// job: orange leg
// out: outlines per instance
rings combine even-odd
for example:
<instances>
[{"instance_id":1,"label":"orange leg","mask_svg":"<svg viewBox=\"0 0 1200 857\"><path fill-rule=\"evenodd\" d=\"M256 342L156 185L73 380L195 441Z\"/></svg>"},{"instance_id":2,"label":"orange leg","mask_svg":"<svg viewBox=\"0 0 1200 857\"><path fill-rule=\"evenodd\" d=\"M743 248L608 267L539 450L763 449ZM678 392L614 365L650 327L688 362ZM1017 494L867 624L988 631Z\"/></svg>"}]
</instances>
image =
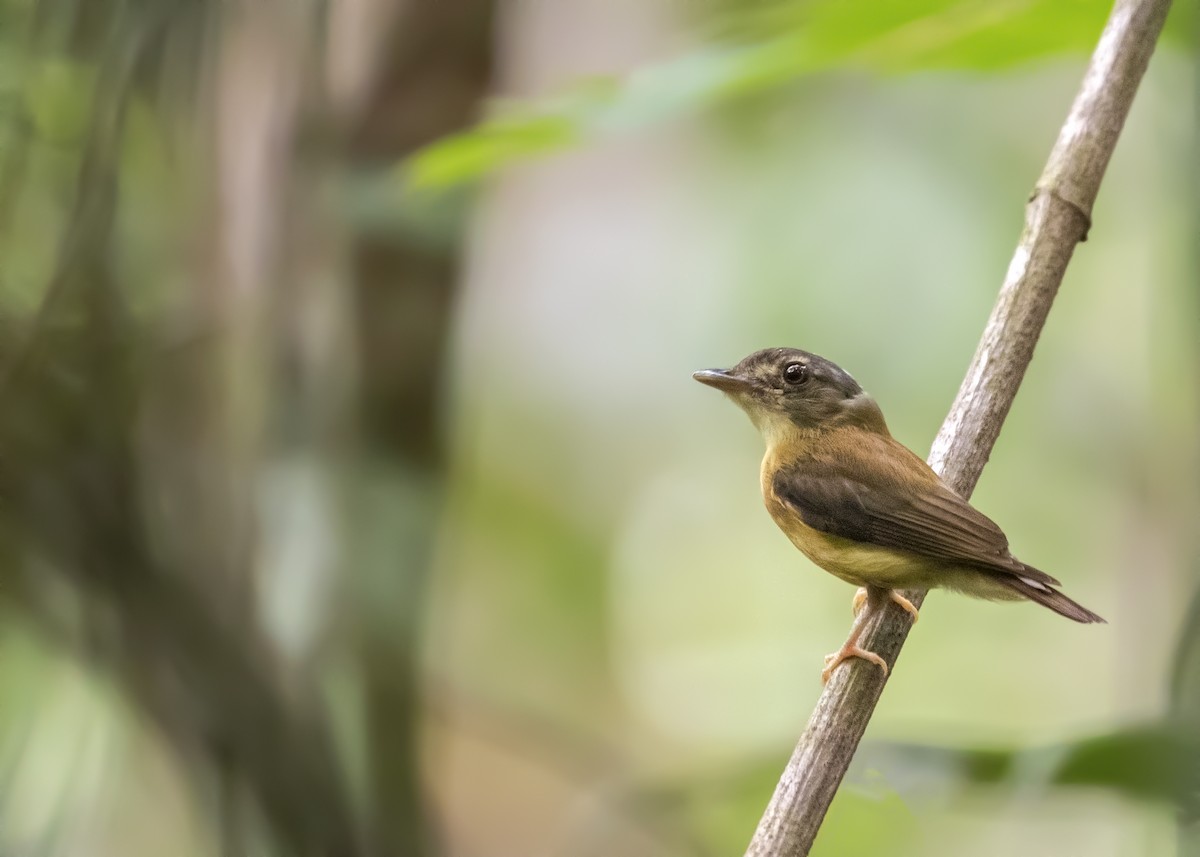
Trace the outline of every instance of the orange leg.
<instances>
[{"instance_id":1,"label":"orange leg","mask_svg":"<svg viewBox=\"0 0 1200 857\"><path fill-rule=\"evenodd\" d=\"M880 609L885 605L881 602L883 591L887 593L888 598L913 616L914 623L919 616L917 608L896 590L876 590L880 600L875 600L873 605L868 588L862 587L857 590L853 600L855 619L849 636L839 651L826 656L824 669L822 673L822 681L827 682L836 668L844 661L856 657L866 660L880 667L886 677L888 673L888 666L882 657L859 646L858 642L866 626L874 611L870 608Z\"/></svg>"},{"instance_id":2,"label":"orange leg","mask_svg":"<svg viewBox=\"0 0 1200 857\"><path fill-rule=\"evenodd\" d=\"M888 672L888 667L885 661L878 655L862 648L857 644L869 619L873 615L870 609L858 611L849 636L839 651L826 656L822 677L823 683L827 683L835 669L845 660L855 657L861 658L877 665L883 669L885 677Z\"/></svg>"},{"instance_id":3,"label":"orange leg","mask_svg":"<svg viewBox=\"0 0 1200 857\"><path fill-rule=\"evenodd\" d=\"M912 615L914 624L919 618L919 611L911 602L896 590L889 590L889 598L904 610ZM852 608L854 615L858 615L867 599L868 595L868 591L866 587L859 587L855 594L852 603Z\"/></svg>"}]
</instances>

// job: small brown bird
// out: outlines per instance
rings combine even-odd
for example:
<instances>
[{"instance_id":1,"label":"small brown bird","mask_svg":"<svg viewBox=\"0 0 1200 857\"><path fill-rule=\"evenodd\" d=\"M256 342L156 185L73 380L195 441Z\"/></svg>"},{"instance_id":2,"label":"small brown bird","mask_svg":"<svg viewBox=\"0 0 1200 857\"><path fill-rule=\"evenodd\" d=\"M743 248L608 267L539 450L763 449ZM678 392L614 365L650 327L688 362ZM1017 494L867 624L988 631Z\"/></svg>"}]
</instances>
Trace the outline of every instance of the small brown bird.
<instances>
[{"instance_id":1,"label":"small brown bird","mask_svg":"<svg viewBox=\"0 0 1200 857\"><path fill-rule=\"evenodd\" d=\"M1105 621L1054 588L1060 581L1014 558L1002 529L950 489L924 461L892 437L878 405L845 370L819 356L798 349L772 348L751 354L731 369L696 371L694 379L723 391L745 411L766 440L766 450L761 469L761 489L768 512L794 545L819 567L860 588L854 599L855 621L844 647L826 658L823 681L847 658L860 657L888 670L883 658L857 645L869 616L891 599L917 619L917 609L896 590L944 588L991 600L1031 600L1080 623Z\"/></svg>"}]
</instances>

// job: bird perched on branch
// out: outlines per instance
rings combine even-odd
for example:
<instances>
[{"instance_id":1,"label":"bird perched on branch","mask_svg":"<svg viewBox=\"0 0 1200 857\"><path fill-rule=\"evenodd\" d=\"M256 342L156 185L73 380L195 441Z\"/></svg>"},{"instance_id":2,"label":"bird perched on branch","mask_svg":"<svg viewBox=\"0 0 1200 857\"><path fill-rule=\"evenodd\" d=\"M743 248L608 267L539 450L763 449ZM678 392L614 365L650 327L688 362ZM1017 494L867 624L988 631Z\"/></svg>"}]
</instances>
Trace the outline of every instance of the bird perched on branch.
<instances>
[{"instance_id":1,"label":"bird perched on branch","mask_svg":"<svg viewBox=\"0 0 1200 857\"><path fill-rule=\"evenodd\" d=\"M846 371L820 356L796 349L774 348L755 352L729 370L701 370L692 377L725 393L748 414L767 444L761 470L761 489L768 512L794 545L819 567L860 588L854 599L855 622L843 647L826 658L823 681L847 658L860 657L888 670L882 657L857 645L870 616L893 601L917 619L918 609L898 590L943 588L990 600L1031 600L1080 623L1105 621L1056 589L1060 581L1014 558L1002 529L948 487L924 461L891 436L879 406Z\"/></svg>"}]
</instances>

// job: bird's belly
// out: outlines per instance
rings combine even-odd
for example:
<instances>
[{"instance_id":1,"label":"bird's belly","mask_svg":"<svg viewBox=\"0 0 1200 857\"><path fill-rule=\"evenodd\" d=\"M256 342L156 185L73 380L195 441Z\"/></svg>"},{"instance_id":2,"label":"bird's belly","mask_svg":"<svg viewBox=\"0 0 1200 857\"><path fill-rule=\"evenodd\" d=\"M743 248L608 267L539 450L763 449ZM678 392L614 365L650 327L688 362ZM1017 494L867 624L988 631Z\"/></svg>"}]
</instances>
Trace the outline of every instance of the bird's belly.
<instances>
[{"instance_id":1,"label":"bird's belly","mask_svg":"<svg viewBox=\"0 0 1200 857\"><path fill-rule=\"evenodd\" d=\"M816 565L841 579L858 586L869 585L887 588L926 588L930 573L929 562L914 554L855 541L819 531L804 524L794 512L779 503L768 500L767 507L776 523L795 546Z\"/></svg>"},{"instance_id":2,"label":"bird's belly","mask_svg":"<svg viewBox=\"0 0 1200 857\"><path fill-rule=\"evenodd\" d=\"M928 576L927 564L918 558L881 547L859 543L810 530L808 534L793 531L788 533L790 540L816 565L842 579L859 586L868 585L889 588L921 587Z\"/></svg>"}]
</instances>

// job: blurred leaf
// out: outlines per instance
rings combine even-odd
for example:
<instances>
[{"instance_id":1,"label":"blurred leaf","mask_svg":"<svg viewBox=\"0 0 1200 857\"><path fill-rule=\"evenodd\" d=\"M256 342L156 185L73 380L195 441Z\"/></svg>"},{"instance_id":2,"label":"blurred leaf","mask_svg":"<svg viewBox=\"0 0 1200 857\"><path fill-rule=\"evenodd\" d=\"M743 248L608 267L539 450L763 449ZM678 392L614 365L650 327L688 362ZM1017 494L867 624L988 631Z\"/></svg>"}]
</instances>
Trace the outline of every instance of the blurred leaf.
<instances>
[{"instance_id":1,"label":"blurred leaf","mask_svg":"<svg viewBox=\"0 0 1200 857\"><path fill-rule=\"evenodd\" d=\"M871 0L819 0L802 3L792 1L753 9L742 22L734 15L719 27L727 40L661 64L640 69L621 81L592 80L553 100L507 108L468 131L441 139L416 154L407 166L417 188L445 187L479 178L522 158L561 149L579 141L689 113L724 102L766 92L815 73L838 67L854 67L884 74L943 69L998 70L1038 58L1065 53L1086 53L1096 41L1110 6L1100 0Z\"/></svg>"},{"instance_id":2,"label":"blurred leaf","mask_svg":"<svg viewBox=\"0 0 1200 857\"><path fill-rule=\"evenodd\" d=\"M576 142L577 128L568 116L544 113L539 115L499 117L466 134L452 135L413 161L411 178L416 187L451 185L467 177L480 176L518 157L550 152L567 147Z\"/></svg>"},{"instance_id":3,"label":"blurred leaf","mask_svg":"<svg viewBox=\"0 0 1200 857\"><path fill-rule=\"evenodd\" d=\"M760 40L786 33L803 33L827 66L846 61L884 72L916 71L931 68L955 68L985 70L1003 68L1046 55L1091 50L1111 5L1107 0L1001 0L991 3L980 0L885 0L870 5L870 14L866 14L862 2L800 2L788 0L753 11L744 20L734 12L724 24L732 36Z\"/></svg>"},{"instance_id":4,"label":"blurred leaf","mask_svg":"<svg viewBox=\"0 0 1200 857\"><path fill-rule=\"evenodd\" d=\"M1198 736L1169 727L1152 725L1095 737L1070 746L1052 781L1055 785L1074 786L1092 786L1106 788L1132 798L1151 800L1176 800L1195 787L1200 771L1200 744Z\"/></svg>"},{"instance_id":5,"label":"blurred leaf","mask_svg":"<svg viewBox=\"0 0 1200 857\"><path fill-rule=\"evenodd\" d=\"M1124 729L1050 748L956 748L895 744L873 745L865 751L863 763L872 770L880 770L892 781L920 782L954 788L983 785L1007 787L1099 787L1131 799L1176 802L1195 792L1200 782L1200 736L1194 728L1182 729L1170 723L1155 723Z\"/></svg>"}]
</instances>

